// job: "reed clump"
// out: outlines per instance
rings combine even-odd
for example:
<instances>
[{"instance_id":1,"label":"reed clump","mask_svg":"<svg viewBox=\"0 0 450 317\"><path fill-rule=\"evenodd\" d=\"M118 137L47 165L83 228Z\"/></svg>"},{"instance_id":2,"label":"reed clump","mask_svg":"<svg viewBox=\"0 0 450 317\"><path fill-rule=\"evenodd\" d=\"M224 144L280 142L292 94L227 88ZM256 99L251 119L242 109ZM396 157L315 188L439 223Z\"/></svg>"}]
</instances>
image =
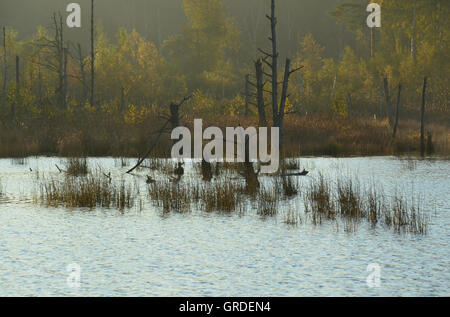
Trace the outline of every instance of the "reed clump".
<instances>
[{"instance_id":1,"label":"reed clump","mask_svg":"<svg viewBox=\"0 0 450 317\"><path fill-rule=\"evenodd\" d=\"M367 191L362 191L359 185L359 182L351 179L343 180L338 178L337 185L333 188L330 182L320 175L318 179L313 180L308 188L305 197L305 212L311 214L313 224L321 224L323 220L334 220L341 219L345 222L346 231L355 231L359 222L364 219L374 228L379 224L392 230L397 233L426 234L428 231L428 226L429 218L421 211L419 202L413 202L409 204L403 196L399 194L394 195L388 200L385 195L374 187Z\"/></svg>"},{"instance_id":2,"label":"reed clump","mask_svg":"<svg viewBox=\"0 0 450 317\"><path fill-rule=\"evenodd\" d=\"M71 176L83 176L88 174L89 172L87 160L86 158L68 158L65 164L66 168L66 173Z\"/></svg>"},{"instance_id":3,"label":"reed clump","mask_svg":"<svg viewBox=\"0 0 450 317\"><path fill-rule=\"evenodd\" d=\"M180 184L179 182L167 181L161 181L161 182L150 184L148 187L148 193L150 198L158 207L162 207L163 212L177 212L181 213L190 212L192 204L198 201L200 196L199 192L199 188L197 184Z\"/></svg>"},{"instance_id":4,"label":"reed clump","mask_svg":"<svg viewBox=\"0 0 450 317\"><path fill-rule=\"evenodd\" d=\"M268 188L266 187L262 187L259 192L258 198L257 203L258 201L258 214L263 217L268 216L273 216L277 215L279 207L279 195L277 195L277 190L272 187Z\"/></svg>"},{"instance_id":5,"label":"reed clump","mask_svg":"<svg viewBox=\"0 0 450 317\"><path fill-rule=\"evenodd\" d=\"M201 193L202 199L204 206L204 211L209 212L215 211L219 211L229 213L234 211L238 208L242 201L243 195L245 188L243 185L231 182L227 182L217 181L219 182L214 182L209 186L204 186Z\"/></svg>"},{"instance_id":6,"label":"reed clump","mask_svg":"<svg viewBox=\"0 0 450 317\"><path fill-rule=\"evenodd\" d=\"M312 219L313 224L321 224L323 219L334 220L336 216L336 207L334 202L332 193L330 185L322 174L320 174L318 180L312 181L310 185L307 189L305 197L305 211L307 214L311 213Z\"/></svg>"},{"instance_id":7,"label":"reed clump","mask_svg":"<svg viewBox=\"0 0 450 317\"><path fill-rule=\"evenodd\" d=\"M79 207L93 209L98 207L107 208L114 208L121 211L133 207L136 198L139 193L137 187L128 184L123 180L117 183L113 182L99 173L95 173L82 177L65 176L62 180L53 179L41 181L39 190L41 203L53 207L63 206L67 208L74 208Z\"/></svg>"}]
</instances>

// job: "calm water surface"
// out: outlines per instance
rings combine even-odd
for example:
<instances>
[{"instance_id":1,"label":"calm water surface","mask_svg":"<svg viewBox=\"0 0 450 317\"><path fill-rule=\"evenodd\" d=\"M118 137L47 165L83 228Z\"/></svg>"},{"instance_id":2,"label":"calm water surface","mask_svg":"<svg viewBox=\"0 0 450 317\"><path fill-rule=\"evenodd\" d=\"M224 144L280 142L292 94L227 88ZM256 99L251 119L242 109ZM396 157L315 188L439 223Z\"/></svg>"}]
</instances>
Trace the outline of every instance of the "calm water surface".
<instances>
[{"instance_id":1,"label":"calm water surface","mask_svg":"<svg viewBox=\"0 0 450 317\"><path fill-rule=\"evenodd\" d=\"M399 235L380 226L373 230L363 222L355 233L349 233L331 223L316 227L305 221L296 227L285 224L282 216L261 219L251 207L243 214L224 215L216 213L207 214L199 212L163 215L152 204L145 195L145 179L122 174L127 168L121 168L113 158L89 159L89 165L112 171L114 177L137 182L142 185L143 208L137 207L123 213L113 210L96 210L49 208L33 203L37 188L36 170L41 177L59 177L55 165L64 165L59 158L30 158L21 163L8 159L0 159L0 178L4 194L0 198L0 296L292 296L450 296L450 160L404 160L388 157L338 159L326 158L301 158L301 166L311 170L310 176L300 179L305 185L320 172L330 178L337 174L356 175L362 183L379 185L387 193L399 192L410 198L420 199L424 212L431 216L428 236ZM68 287L66 266L76 262L81 268L81 287L76 289ZM366 283L367 265L377 263L381 268L381 285L377 288L369 288ZM304 208L300 196L289 202L296 208Z\"/></svg>"}]
</instances>

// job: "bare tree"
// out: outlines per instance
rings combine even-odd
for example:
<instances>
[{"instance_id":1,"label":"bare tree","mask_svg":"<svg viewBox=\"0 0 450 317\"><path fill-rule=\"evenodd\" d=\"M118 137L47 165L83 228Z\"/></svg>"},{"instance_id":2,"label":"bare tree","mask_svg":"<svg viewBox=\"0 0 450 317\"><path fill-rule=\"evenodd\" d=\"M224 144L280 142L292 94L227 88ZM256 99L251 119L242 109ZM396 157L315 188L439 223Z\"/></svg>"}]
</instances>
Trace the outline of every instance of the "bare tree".
<instances>
[{"instance_id":1,"label":"bare tree","mask_svg":"<svg viewBox=\"0 0 450 317\"><path fill-rule=\"evenodd\" d=\"M414 0L413 3L412 22L411 42L411 56L413 59L415 64L416 60L416 12L417 0Z\"/></svg>"},{"instance_id":2,"label":"bare tree","mask_svg":"<svg viewBox=\"0 0 450 317\"><path fill-rule=\"evenodd\" d=\"M393 135L394 139L396 137L399 121L399 116L400 108L401 96L402 86L403 85L399 84L398 91L397 103L396 108L396 112L395 123L393 129Z\"/></svg>"},{"instance_id":3,"label":"bare tree","mask_svg":"<svg viewBox=\"0 0 450 317\"><path fill-rule=\"evenodd\" d=\"M421 145L420 143L421 152L421 156L424 157L425 155L425 114L426 98L427 78L426 76L424 79L422 97L421 116L421 135L420 139Z\"/></svg>"},{"instance_id":4,"label":"bare tree","mask_svg":"<svg viewBox=\"0 0 450 317\"><path fill-rule=\"evenodd\" d=\"M260 58L255 62L256 80L256 87L257 91L256 98L256 102L258 111L259 119L259 126L261 127L265 127L267 126L265 110L264 97L264 93L263 72L263 66Z\"/></svg>"},{"instance_id":5,"label":"bare tree","mask_svg":"<svg viewBox=\"0 0 450 317\"><path fill-rule=\"evenodd\" d=\"M20 79L19 74L20 70L19 65L20 61L19 60L19 56L16 55L16 79L15 96L14 100L11 105L11 118L13 123L16 123L16 102L18 105L20 98Z\"/></svg>"},{"instance_id":6,"label":"bare tree","mask_svg":"<svg viewBox=\"0 0 450 317\"><path fill-rule=\"evenodd\" d=\"M386 102L386 108L389 121L389 122L392 128L393 125L393 114L390 96L389 89L388 79L386 76L384 79L384 87Z\"/></svg>"},{"instance_id":7,"label":"bare tree","mask_svg":"<svg viewBox=\"0 0 450 317\"><path fill-rule=\"evenodd\" d=\"M286 57L284 77L282 85L282 94L280 104L278 101L278 60L279 52L278 52L276 28L277 24L275 0L271 0L271 15L266 15L270 22L271 28L271 37L268 38L271 42L272 50L271 54L260 49L258 50L265 55L263 62L267 64L271 69L271 74L264 73L270 78L272 85L272 116L273 126L279 128L280 132L280 146L282 145L283 135L283 125L285 113L285 107L288 94L287 94L289 78L291 74L302 68L301 67L291 71L290 66L291 62L289 58ZM271 58L271 63L267 62L267 58Z\"/></svg>"},{"instance_id":8,"label":"bare tree","mask_svg":"<svg viewBox=\"0 0 450 317\"><path fill-rule=\"evenodd\" d=\"M39 50L48 49L53 53L41 59L40 51L38 51L39 58L36 62L39 66L43 66L49 70L56 73L58 78L55 90L57 98L57 103L62 109L66 109L67 105L67 83L68 85L67 76L67 66L69 51L64 39L63 28L63 22L61 14L54 13L52 17L52 27L55 32L54 39L49 39L44 37L39 39L37 43Z\"/></svg>"},{"instance_id":9,"label":"bare tree","mask_svg":"<svg viewBox=\"0 0 450 317\"><path fill-rule=\"evenodd\" d=\"M95 71L94 66L95 68L95 57L94 36L94 0L91 0L91 30L90 28L91 36L91 66L91 85L90 102L91 106L95 106Z\"/></svg>"},{"instance_id":10,"label":"bare tree","mask_svg":"<svg viewBox=\"0 0 450 317\"><path fill-rule=\"evenodd\" d=\"M3 73L3 102L6 107L7 101L7 67L8 69L7 60L7 56L6 37L6 27L3 27Z\"/></svg>"},{"instance_id":11,"label":"bare tree","mask_svg":"<svg viewBox=\"0 0 450 317\"><path fill-rule=\"evenodd\" d=\"M80 73L80 77L79 79L81 83L82 87L82 103L84 106L84 102L85 104L88 93L88 85L86 79L86 74L85 70L86 62L82 53L82 49L80 44L78 42L77 47L77 52L78 56L77 57L79 65Z\"/></svg>"},{"instance_id":12,"label":"bare tree","mask_svg":"<svg viewBox=\"0 0 450 317\"><path fill-rule=\"evenodd\" d=\"M245 117L248 117L249 111L250 93L250 89L249 84L250 86L249 79L249 75L248 73L245 77L245 114L244 112Z\"/></svg>"}]
</instances>

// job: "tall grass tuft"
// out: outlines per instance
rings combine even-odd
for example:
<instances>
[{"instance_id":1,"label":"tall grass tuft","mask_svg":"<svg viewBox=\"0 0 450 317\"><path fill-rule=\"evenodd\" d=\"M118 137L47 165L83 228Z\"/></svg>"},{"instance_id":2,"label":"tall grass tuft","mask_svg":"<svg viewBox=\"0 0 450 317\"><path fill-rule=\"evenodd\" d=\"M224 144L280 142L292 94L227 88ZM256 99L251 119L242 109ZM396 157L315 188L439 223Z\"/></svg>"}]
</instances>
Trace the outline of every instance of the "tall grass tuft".
<instances>
[{"instance_id":1,"label":"tall grass tuft","mask_svg":"<svg viewBox=\"0 0 450 317\"><path fill-rule=\"evenodd\" d=\"M66 162L66 173L71 176L82 176L87 175L89 171L88 166L87 159L85 158L68 158Z\"/></svg>"},{"instance_id":2,"label":"tall grass tuft","mask_svg":"<svg viewBox=\"0 0 450 317\"><path fill-rule=\"evenodd\" d=\"M123 180L118 183L113 182L97 173L95 174L90 174L85 177L75 178L77 177L67 176L62 180L51 179L41 182L40 187L40 200L44 205L57 207L62 205L67 208L73 208L80 207L92 209L97 207L110 208L115 208L121 211L132 207L138 194L137 188L128 184Z\"/></svg>"},{"instance_id":3,"label":"tall grass tuft","mask_svg":"<svg viewBox=\"0 0 450 317\"><path fill-rule=\"evenodd\" d=\"M374 187L365 192L361 191L358 181L350 179L345 180L337 179L337 186L332 190L331 182L326 180L322 175L317 179L313 180L306 192L305 208L306 212L311 214L313 224L321 224L323 220L336 220L339 218L343 220L345 225L346 231L355 231L359 222L365 218L374 229L379 223L397 233L427 234L428 229L429 218L420 211L420 206L419 202L408 204L402 195L397 194L388 199Z\"/></svg>"},{"instance_id":4,"label":"tall grass tuft","mask_svg":"<svg viewBox=\"0 0 450 317\"><path fill-rule=\"evenodd\" d=\"M312 220L313 224L321 224L323 219L330 220L334 220L336 216L336 207L334 202L330 184L326 181L324 176L320 173L319 179L312 182L307 190L305 197L305 209L306 213L311 213Z\"/></svg>"}]
</instances>

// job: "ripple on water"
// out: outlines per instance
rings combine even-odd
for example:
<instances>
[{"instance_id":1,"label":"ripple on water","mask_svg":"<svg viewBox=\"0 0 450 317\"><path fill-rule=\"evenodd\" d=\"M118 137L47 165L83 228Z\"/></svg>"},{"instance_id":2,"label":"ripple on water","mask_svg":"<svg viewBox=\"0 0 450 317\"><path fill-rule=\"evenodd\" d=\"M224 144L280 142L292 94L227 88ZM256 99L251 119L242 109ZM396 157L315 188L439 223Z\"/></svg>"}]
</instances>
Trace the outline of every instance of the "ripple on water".
<instances>
[{"instance_id":1,"label":"ripple on water","mask_svg":"<svg viewBox=\"0 0 450 317\"><path fill-rule=\"evenodd\" d=\"M330 177L339 174L356 174L363 181L380 185L389 193L398 190L408 195L419 195L427 213L431 213L430 233L426 236L400 236L381 228L373 230L363 223L353 235L330 224L315 227L305 222L295 227L285 225L282 219L262 219L250 211L240 216L195 213L186 215L171 214L163 217L147 203L142 211L134 210L124 214L108 210L92 210L47 208L33 204L33 194L36 190L36 173L28 170L39 171L39 175L59 175L54 166L61 163L59 158L31 158L20 164L7 160L0 160L0 171L3 193L0 197L0 295L39 296L51 295L64 296L129 296L136 295L159 296L345 296L361 295L376 296L450 295L449 207L450 188L448 180L450 163L444 160L404 162L394 158L375 157L339 159L323 158L300 158L300 167L308 166L313 177L321 172ZM72 262L81 266L81 289L72 289L67 286L67 266ZM376 262L381 268L381 287L373 289L367 287L367 265ZM111 158L89 160L90 164L112 170L118 178L123 172Z\"/></svg>"}]
</instances>

